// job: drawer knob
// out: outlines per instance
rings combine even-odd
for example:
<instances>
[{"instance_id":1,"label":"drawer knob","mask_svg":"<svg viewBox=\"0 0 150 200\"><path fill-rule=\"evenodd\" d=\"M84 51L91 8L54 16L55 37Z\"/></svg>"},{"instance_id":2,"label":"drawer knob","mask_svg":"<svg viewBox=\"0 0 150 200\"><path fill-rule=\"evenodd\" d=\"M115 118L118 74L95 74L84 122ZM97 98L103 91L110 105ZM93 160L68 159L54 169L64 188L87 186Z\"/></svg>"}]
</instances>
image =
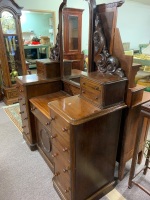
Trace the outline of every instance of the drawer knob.
<instances>
[{"instance_id":1,"label":"drawer knob","mask_svg":"<svg viewBox=\"0 0 150 200\"><path fill-rule=\"evenodd\" d=\"M20 92L23 92L23 90L20 90Z\"/></svg>"},{"instance_id":2,"label":"drawer knob","mask_svg":"<svg viewBox=\"0 0 150 200\"><path fill-rule=\"evenodd\" d=\"M64 132L69 130L65 127L63 128L62 129L63 133Z\"/></svg>"},{"instance_id":3,"label":"drawer knob","mask_svg":"<svg viewBox=\"0 0 150 200\"><path fill-rule=\"evenodd\" d=\"M56 154L52 154L52 156L53 158L58 156L58 153L54 153Z\"/></svg>"},{"instance_id":4,"label":"drawer knob","mask_svg":"<svg viewBox=\"0 0 150 200\"><path fill-rule=\"evenodd\" d=\"M25 128L27 126L22 126L22 128Z\"/></svg>"},{"instance_id":5,"label":"drawer knob","mask_svg":"<svg viewBox=\"0 0 150 200\"><path fill-rule=\"evenodd\" d=\"M51 117L51 121L56 119L55 118L55 117Z\"/></svg>"},{"instance_id":6,"label":"drawer knob","mask_svg":"<svg viewBox=\"0 0 150 200\"><path fill-rule=\"evenodd\" d=\"M98 97L95 97L95 100L98 100Z\"/></svg>"},{"instance_id":7,"label":"drawer knob","mask_svg":"<svg viewBox=\"0 0 150 200\"><path fill-rule=\"evenodd\" d=\"M23 106L27 104L25 103L23 104L21 105Z\"/></svg>"},{"instance_id":8,"label":"drawer knob","mask_svg":"<svg viewBox=\"0 0 150 200\"><path fill-rule=\"evenodd\" d=\"M70 190L70 188L68 188L63 191L66 193L68 193Z\"/></svg>"},{"instance_id":9,"label":"drawer knob","mask_svg":"<svg viewBox=\"0 0 150 200\"><path fill-rule=\"evenodd\" d=\"M31 108L31 111L33 111L37 108Z\"/></svg>"},{"instance_id":10,"label":"drawer knob","mask_svg":"<svg viewBox=\"0 0 150 200\"><path fill-rule=\"evenodd\" d=\"M53 139L57 137L57 135L53 135L52 137L51 135L51 139Z\"/></svg>"},{"instance_id":11,"label":"drawer knob","mask_svg":"<svg viewBox=\"0 0 150 200\"><path fill-rule=\"evenodd\" d=\"M64 147L66 148L63 148L63 152L68 152L68 148Z\"/></svg>"},{"instance_id":12,"label":"drawer knob","mask_svg":"<svg viewBox=\"0 0 150 200\"><path fill-rule=\"evenodd\" d=\"M83 82L83 85L85 85L85 82Z\"/></svg>"},{"instance_id":13,"label":"drawer knob","mask_svg":"<svg viewBox=\"0 0 150 200\"><path fill-rule=\"evenodd\" d=\"M23 98L18 98L18 101L21 101L22 99Z\"/></svg>"},{"instance_id":14,"label":"drawer knob","mask_svg":"<svg viewBox=\"0 0 150 200\"><path fill-rule=\"evenodd\" d=\"M60 172L56 172L54 175L54 177L56 177L60 175Z\"/></svg>"},{"instance_id":15,"label":"drawer knob","mask_svg":"<svg viewBox=\"0 0 150 200\"><path fill-rule=\"evenodd\" d=\"M22 114L25 112L23 111L18 112L21 114Z\"/></svg>"},{"instance_id":16,"label":"drawer knob","mask_svg":"<svg viewBox=\"0 0 150 200\"><path fill-rule=\"evenodd\" d=\"M25 120L29 119L27 118L27 117L23 119Z\"/></svg>"},{"instance_id":17,"label":"drawer knob","mask_svg":"<svg viewBox=\"0 0 150 200\"><path fill-rule=\"evenodd\" d=\"M65 173L69 171L70 169L70 167L67 167L63 169L64 174Z\"/></svg>"},{"instance_id":18,"label":"drawer knob","mask_svg":"<svg viewBox=\"0 0 150 200\"><path fill-rule=\"evenodd\" d=\"M49 124L50 126L50 122L48 122L44 124L48 126Z\"/></svg>"},{"instance_id":19,"label":"drawer knob","mask_svg":"<svg viewBox=\"0 0 150 200\"><path fill-rule=\"evenodd\" d=\"M98 85L96 88L95 86L95 90L99 90L99 89Z\"/></svg>"},{"instance_id":20,"label":"drawer knob","mask_svg":"<svg viewBox=\"0 0 150 200\"><path fill-rule=\"evenodd\" d=\"M85 92L83 89L82 91L83 95Z\"/></svg>"}]
</instances>

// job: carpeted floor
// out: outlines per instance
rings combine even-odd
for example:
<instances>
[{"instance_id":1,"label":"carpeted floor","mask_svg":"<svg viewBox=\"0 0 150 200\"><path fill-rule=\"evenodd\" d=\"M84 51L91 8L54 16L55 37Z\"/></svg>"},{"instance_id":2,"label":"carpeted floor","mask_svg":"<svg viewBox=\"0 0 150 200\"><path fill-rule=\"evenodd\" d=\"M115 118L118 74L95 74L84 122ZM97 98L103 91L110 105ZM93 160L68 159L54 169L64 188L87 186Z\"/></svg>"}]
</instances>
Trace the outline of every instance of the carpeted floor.
<instances>
[{"instance_id":1,"label":"carpeted floor","mask_svg":"<svg viewBox=\"0 0 150 200\"><path fill-rule=\"evenodd\" d=\"M3 106L4 111L5 111L9 118L13 121L14 125L18 128L21 133L22 131L22 123L20 115L20 110L19 103L14 104L9 106Z\"/></svg>"},{"instance_id":2,"label":"carpeted floor","mask_svg":"<svg viewBox=\"0 0 150 200\"><path fill-rule=\"evenodd\" d=\"M0 165L0 200L60 200L56 192L53 187L52 178L54 176L41 156L37 151L32 152L28 147L23 139L23 138L16 126L14 126L14 121L12 122L6 113L3 108L4 104L0 102ZM150 197L134 185L132 189L128 189L128 178L130 166L130 160L126 166L126 172L125 177L122 181L118 183L114 190L113 190L100 200L125 200L123 199L132 200L138 200L136 199L145 200L149 200ZM150 173L148 173L146 177L141 174L137 177L138 181L143 184L149 189L150 183ZM116 176L117 174L118 167L116 164ZM136 167L141 168L141 165Z\"/></svg>"}]
</instances>

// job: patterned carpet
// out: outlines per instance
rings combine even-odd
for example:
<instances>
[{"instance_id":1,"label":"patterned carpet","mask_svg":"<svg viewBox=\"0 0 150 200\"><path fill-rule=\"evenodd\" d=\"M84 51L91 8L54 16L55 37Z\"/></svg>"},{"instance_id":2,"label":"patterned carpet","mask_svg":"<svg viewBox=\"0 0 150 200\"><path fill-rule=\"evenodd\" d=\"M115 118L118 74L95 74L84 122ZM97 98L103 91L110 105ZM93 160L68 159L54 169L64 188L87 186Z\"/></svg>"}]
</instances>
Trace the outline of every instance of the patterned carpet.
<instances>
[{"instance_id":1,"label":"patterned carpet","mask_svg":"<svg viewBox=\"0 0 150 200\"><path fill-rule=\"evenodd\" d=\"M20 115L19 111L20 113L20 108L18 103L16 104L15 104L8 106L4 106L3 108L4 110L11 120L19 130L21 133L22 131L22 123Z\"/></svg>"}]
</instances>

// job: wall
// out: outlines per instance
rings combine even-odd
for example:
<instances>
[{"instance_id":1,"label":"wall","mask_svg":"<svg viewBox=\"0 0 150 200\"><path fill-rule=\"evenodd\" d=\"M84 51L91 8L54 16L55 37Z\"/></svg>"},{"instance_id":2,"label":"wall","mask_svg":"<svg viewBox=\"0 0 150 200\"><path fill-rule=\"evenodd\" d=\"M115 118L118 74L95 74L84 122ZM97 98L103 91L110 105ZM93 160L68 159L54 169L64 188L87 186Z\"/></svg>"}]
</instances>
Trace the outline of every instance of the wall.
<instances>
[{"instance_id":1,"label":"wall","mask_svg":"<svg viewBox=\"0 0 150 200\"><path fill-rule=\"evenodd\" d=\"M49 36L51 40L49 41L53 42L53 38L49 32L50 25L49 24L49 20L52 15L53 14L47 13L43 13L45 14L33 12L23 12L22 15L21 20L22 32L30 32L32 31L39 39L39 36Z\"/></svg>"},{"instance_id":2,"label":"wall","mask_svg":"<svg viewBox=\"0 0 150 200\"><path fill-rule=\"evenodd\" d=\"M150 41L150 6L136 2L131 1L129 0L125 0L125 2L122 6L118 8L118 16L117 27L119 28L122 40L122 42L130 42L130 48L133 49L139 49L138 45L144 43L149 43ZM108 0L96 0L97 4L113 2L114 1Z\"/></svg>"},{"instance_id":3,"label":"wall","mask_svg":"<svg viewBox=\"0 0 150 200\"><path fill-rule=\"evenodd\" d=\"M122 7L118 7L118 21L117 25L120 31L122 39L122 42L130 42L131 46L130 44L131 49L137 49L140 42L141 43L148 43L150 40L150 28L149 24L150 20L150 6L146 6L146 5L130 1L131 0L126 0ZM62 1L60 0L43 0L45 1L37 0L14 0L19 4L17 5L22 6L26 9L27 9L50 10L55 11L56 20L56 24L58 24L58 13L59 5L60 5ZM83 0L68 0L68 7L72 7L85 8L85 10L83 14L83 20L82 35L84 39L83 40L82 49L86 49L87 48L88 40L88 33L87 28L89 23L88 22L88 3ZM96 0L97 4L104 3L114 2L117 0ZM57 26L54 27L57 28Z\"/></svg>"}]
</instances>

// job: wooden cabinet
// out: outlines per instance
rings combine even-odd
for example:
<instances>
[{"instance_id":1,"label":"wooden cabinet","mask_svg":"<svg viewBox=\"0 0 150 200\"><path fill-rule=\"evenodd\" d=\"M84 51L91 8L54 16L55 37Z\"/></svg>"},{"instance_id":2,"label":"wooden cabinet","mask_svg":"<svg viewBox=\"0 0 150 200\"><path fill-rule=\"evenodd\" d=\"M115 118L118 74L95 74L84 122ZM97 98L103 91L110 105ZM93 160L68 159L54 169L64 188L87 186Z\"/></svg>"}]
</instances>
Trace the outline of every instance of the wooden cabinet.
<instances>
[{"instance_id":1,"label":"wooden cabinet","mask_svg":"<svg viewBox=\"0 0 150 200\"><path fill-rule=\"evenodd\" d=\"M52 136L51 125L51 119L48 104L51 101L53 101L60 98L64 98L68 96L65 92L61 91L58 92L49 94L31 98L30 101L31 112L32 112L35 117L35 121L31 122L34 124L35 123L36 128L35 133L36 131L36 135L37 147L40 153L52 171L54 171L52 149L53 149L52 144L52 140L54 140L57 136L55 132Z\"/></svg>"},{"instance_id":2,"label":"wooden cabinet","mask_svg":"<svg viewBox=\"0 0 150 200\"><path fill-rule=\"evenodd\" d=\"M83 10L79 9L68 8L64 8L63 11L63 36L64 40L63 43L64 47L63 58L67 60L72 60L74 61L72 67L74 69L78 69L83 70L84 68L84 56L82 52L81 54L81 50L82 32L82 14Z\"/></svg>"},{"instance_id":3,"label":"wooden cabinet","mask_svg":"<svg viewBox=\"0 0 150 200\"><path fill-rule=\"evenodd\" d=\"M49 59L38 59L36 62L37 68L37 72L38 76L42 77L43 78L55 78L60 77L60 63L57 61L53 61Z\"/></svg>"},{"instance_id":4,"label":"wooden cabinet","mask_svg":"<svg viewBox=\"0 0 150 200\"><path fill-rule=\"evenodd\" d=\"M81 88L80 93L81 97L87 100L96 106L101 107L99 108L104 108L108 107L124 102L124 93L127 79L125 78L121 78L117 76L112 76L108 75L106 76L103 74L99 72L91 72L93 73L89 73L87 76L81 75L80 86ZM119 82L119 88L118 85L118 80ZM109 95L112 94L112 96Z\"/></svg>"},{"instance_id":5,"label":"wooden cabinet","mask_svg":"<svg viewBox=\"0 0 150 200\"><path fill-rule=\"evenodd\" d=\"M30 110L31 110L30 106L29 101L32 97L53 93L61 90L62 86L62 84L60 80L60 78L50 79L44 79L38 76L36 75L38 74L32 74L34 75L30 75L20 76L16 78L17 84L17 88L19 92L19 97L20 111L22 120L23 128L23 136L24 138L31 150L35 150L37 141L35 128L34 123L34 117ZM43 118L42 118L43 120L45 119Z\"/></svg>"},{"instance_id":6,"label":"wooden cabinet","mask_svg":"<svg viewBox=\"0 0 150 200\"><path fill-rule=\"evenodd\" d=\"M122 109L126 105L123 103L115 107L104 109L100 109L84 99L77 96L68 97L64 99L60 99L49 103L52 129L52 135L55 137L52 141L52 153L54 160L54 176L53 180L54 186L61 198L69 200L98 199L111 190L114 186L114 173L116 156L118 139L121 116Z\"/></svg>"},{"instance_id":7,"label":"wooden cabinet","mask_svg":"<svg viewBox=\"0 0 150 200\"><path fill-rule=\"evenodd\" d=\"M1 1L0 2L0 15L1 19L0 28L0 45L1 43L0 52L0 72L2 83L2 88L4 95L4 102L7 104L11 104L17 102L18 102L18 91L16 88L16 77L19 75L25 75L26 73L26 69L24 53L21 30L20 22L21 10L22 8L17 5L13 0L3 0Z\"/></svg>"}]
</instances>

